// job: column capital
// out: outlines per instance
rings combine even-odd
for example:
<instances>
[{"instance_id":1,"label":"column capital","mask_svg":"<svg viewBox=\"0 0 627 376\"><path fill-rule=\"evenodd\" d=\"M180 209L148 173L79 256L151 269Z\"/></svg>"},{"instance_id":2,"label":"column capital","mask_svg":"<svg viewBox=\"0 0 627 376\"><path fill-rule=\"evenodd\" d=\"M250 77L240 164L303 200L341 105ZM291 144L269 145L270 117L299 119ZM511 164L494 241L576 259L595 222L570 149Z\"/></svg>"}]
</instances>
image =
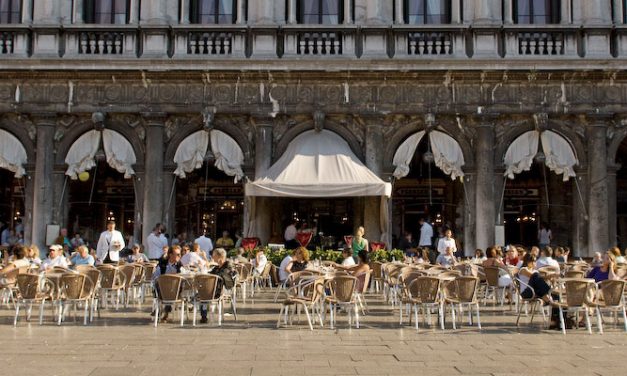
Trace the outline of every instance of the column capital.
<instances>
[{"instance_id":1,"label":"column capital","mask_svg":"<svg viewBox=\"0 0 627 376\"><path fill-rule=\"evenodd\" d=\"M30 114L30 117L34 124L38 126L56 126L57 116L57 114L53 112L36 112L38 113L34 113Z\"/></svg>"},{"instance_id":2,"label":"column capital","mask_svg":"<svg viewBox=\"0 0 627 376\"><path fill-rule=\"evenodd\" d=\"M608 126L609 121L613 119L615 115L614 113L602 112L593 112L585 115L588 121L588 126L593 127L604 127Z\"/></svg>"},{"instance_id":3,"label":"column capital","mask_svg":"<svg viewBox=\"0 0 627 376\"><path fill-rule=\"evenodd\" d=\"M253 126L258 129L259 128L273 128L275 119L272 117L268 115L260 114L253 114L250 116L250 120Z\"/></svg>"},{"instance_id":4,"label":"column capital","mask_svg":"<svg viewBox=\"0 0 627 376\"><path fill-rule=\"evenodd\" d=\"M485 112L485 108L481 107L478 107L478 113L473 116L477 127L482 128L491 127L492 129L495 125L495 121L500 117L500 113L490 112Z\"/></svg>"},{"instance_id":5,"label":"column capital","mask_svg":"<svg viewBox=\"0 0 627 376\"><path fill-rule=\"evenodd\" d=\"M147 126L151 126L163 127L168 117L168 114L163 112L144 112L139 114L141 115Z\"/></svg>"}]
</instances>

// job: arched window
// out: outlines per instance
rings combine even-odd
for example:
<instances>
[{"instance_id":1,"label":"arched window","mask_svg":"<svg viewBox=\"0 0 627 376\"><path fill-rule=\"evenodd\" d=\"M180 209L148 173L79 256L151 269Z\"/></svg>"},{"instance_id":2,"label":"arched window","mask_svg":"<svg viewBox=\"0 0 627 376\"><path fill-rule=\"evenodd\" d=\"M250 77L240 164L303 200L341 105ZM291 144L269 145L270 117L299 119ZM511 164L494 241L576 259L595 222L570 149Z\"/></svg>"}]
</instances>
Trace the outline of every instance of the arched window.
<instances>
[{"instance_id":1,"label":"arched window","mask_svg":"<svg viewBox=\"0 0 627 376\"><path fill-rule=\"evenodd\" d=\"M22 0L0 0L0 24L13 24L21 22L21 4Z\"/></svg>"},{"instance_id":2,"label":"arched window","mask_svg":"<svg viewBox=\"0 0 627 376\"><path fill-rule=\"evenodd\" d=\"M299 0L297 3L297 22L301 24L321 24L336 25L343 22L344 14L343 15L344 7L344 0Z\"/></svg>"},{"instance_id":3,"label":"arched window","mask_svg":"<svg viewBox=\"0 0 627 376\"><path fill-rule=\"evenodd\" d=\"M232 24L236 22L237 14L237 9L236 0L192 0L190 3L190 20L192 23L203 24Z\"/></svg>"},{"instance_id":4,"label":"arched window","mask_svg":"<svg viewBox=\"0 0 627 376\"><path fill-rule=\"evenodd\" d=\"M86 0L84 4L84 23L101 24L125 24L129 22L130 0Z\"/></svg>"},{"instance_id":5,"label":"arched window","mask_svg":"<svg viewBox=\"0 0 627 376\"><path fill-rule=\"evenodd\" d=\"M404 11L405 23L410 24L447 24L451 22L451 0L405 0L404 5Z\"/></svg>"},{"instance_id":6,"label":"arched window","mask_svg":"<svg viewBox=\"0 0 627 376\"><path fill-rule=\"evenodd\" d=\"M514 0L514 22L518 24L554 24L560 22L560 0Z\"/></svg>"}]
</instances>

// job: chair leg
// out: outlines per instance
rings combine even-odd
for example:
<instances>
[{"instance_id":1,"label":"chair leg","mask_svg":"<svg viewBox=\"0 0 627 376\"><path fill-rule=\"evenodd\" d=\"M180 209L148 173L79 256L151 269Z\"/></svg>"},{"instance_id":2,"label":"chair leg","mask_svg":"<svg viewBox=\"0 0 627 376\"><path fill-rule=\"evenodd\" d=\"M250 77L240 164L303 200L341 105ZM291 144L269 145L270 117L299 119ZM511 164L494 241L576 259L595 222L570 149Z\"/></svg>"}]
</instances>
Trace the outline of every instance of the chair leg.
<instances>
[{"instance_id":1,"label":"chair leg","mask_svg":"<svg viewBox=\"0 0 627 376\"><path fill-rule=\"evenodd\" d=\"M603 334L603 326L601 312L599 307L596 307L597 320L598 330L600 334Z\"/></svg>"},{"instance_id":2,"label":"chair leg","mask_svg":"<svg viewBox=\"0 0 627 376\"><path fill-rule=\"evenodd\" d=\"M62 325L61 324L62 318L63 316L64 306L62 302L59 302L59 306L58 321L58 326Z\"/></svg>"},{"instance_id":3,"label":"chair leg","mask_svg":"<svg viewBox=\"0 0 627 376\"><path fill-rule=\"evenodd\" d=\"M559 307L559 312L560 326L562 330L562 334L566 335L565 325L563 315L563 311L562 307Z\"/></svg>"},{"instance_id":4,"label":"chair leg","mask_svg":"<svg viewBox=\"0 0 627 376\"><path fill-rule=\"evenodd\" d=\"M20 306L19 301L15 303L15 309L14 326L18 325L17 324L17 323L19 312Z\"/></svg>"},{"instance_id":5,"label":"chair leg","mask_svg":"<svg viewBox=\"0 0 627 376\"><path fill-rule=\"evenodd\" d=\"M402 326L403 324L403 311L405 307L404 308L402 304L399 308L399 325Z\"/></svg>"},{"instance_id":6,"label":"chair leg","mask_svg":"<svg viewBox=\"0 0 627 376\"><path fill-rule=\"evenodd\" d=\"M155 301L155 314L154 327L156 328L158 324L159 316L159 302L157 301Z\"/></svg>"},{"instance_id":7,"label":"chair leg","mask_svg":"<svg viewBox=\"0 0 627 376\"><path fill-rule=\"evenodd\" d=\"M181 304L180 321L180 326L182 327L184 324L184 320L186 307L185 306L185 302L182 302Z\"/></svg>"},{"instance_id":8,"label":"chair leg","mask_svg":"<svg viewBox=\"0 0 627 376\"><path fill-rule=\"evenodd\" d=\"M483 329L482 328L481 326L480 315L480 309L478 301L475 305L476 310L476 314L477 322L479 330Z\"/></svg>"},{"instance_id":9,"label":"chair leg","mask_svg":"<svg viewBox=\"0 0 627 376\"><path fill-rule=\"evenodd\" d=\"M445 329L444 324L444 318L445 310L444 312L445 307L443 303L440 303L439 306L439 315L441 330L443 330Z\"/></svg>"},{"instance_id":10,"label":"chair leg","mask_svg":"<svg viewBox=\"0 0 627 376\"><path fill-rule=\"evenodd\" d=\"M43 321L43 317L44 309L45 299L43 299L40 305L40 311L39 324L42 325Z\"/></svg>"},{"instance_id":11,"label":"chair leg","mask_svg":"<svg viewBox=\"0 0 627 376\"><path fill-rule=\"evenodd\" d=\"M89 313L89 306L88 301L84 301L84 326L86 326L88 321Z\"/></svg>"},{"instance_id":12,"label":"chair leg","mask_svg":"<svg viewBox=\"0 0 627 376\"><path fill-rule=\"evenodd\" d=\"M418 332L419 329L418 316L418 308L417 304L413 304L414 316L415 324L415 328Z\"/></svg>"},{"instance_id":13,"label":"chair leg","mask_svg":"<svg viewBox=\"0 0 627 376\"><path fill-rule=\"evenodd\" d=\"M309 326L311 331L313 331L313 326L312 324L310 315L308 310L306 306L307 305L303 305L304 310L308 321Z\"/></svg>"},{"instance_id":14,"label":"chair leg","mask_svg":"<svg viewBox=\"0 0 627 376\"><path fill-rule=\"evenodd\" d=\"M622 313L624 322L624 328L627 333L627 315L625 307L623 305L622 309Z\"/></svg>"},{"instance_id":15,"label":"chair leg","mask_svg":"<svg viewBox=\"0 0 627 376\"><path fill-rule=\"evenodd\" d=\"M193 304L193 311L192 322L192 326L196 327L196 324L197 308L198 304L197 301L194 301Z\"/></svg>"},{"instance_id":16,"label":"chair leg","mask_svg":"<svg viewBox=\"0 0 627 376\"><path fill-rule=\"evenodd\" d=\"M276 327L279 328L280 328L280 325L283 314L283 312L286 306L282 306L280 311L279 314Z\"/></svg>"},{"instance_id":17,"label":"chair leg","mask_svg":"<svg viewBox=\"0 0 627 376\"><path fill-rule=\"evenodd\" d=\"M451 304L452 320L453 329L456 330L456 319L455 308L454 304Z\"/></svg>"},{"instance_id":18,"label":"chair leg","mask_svg":"<svg viewBox=\"0 0 627 376\"><path fill-rule=\"evenodd\" d=\"M223 307L223 303L221 299L218 303L218 326L221 326L222 324Z\"/></svg>"}]
</instances>

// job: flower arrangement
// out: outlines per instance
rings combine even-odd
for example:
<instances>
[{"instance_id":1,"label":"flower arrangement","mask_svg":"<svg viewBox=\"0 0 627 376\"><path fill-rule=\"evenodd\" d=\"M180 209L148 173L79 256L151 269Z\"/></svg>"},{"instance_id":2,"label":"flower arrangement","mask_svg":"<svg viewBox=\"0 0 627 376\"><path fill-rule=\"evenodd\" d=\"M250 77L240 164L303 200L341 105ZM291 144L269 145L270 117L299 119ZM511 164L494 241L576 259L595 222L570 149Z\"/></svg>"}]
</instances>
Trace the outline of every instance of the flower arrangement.
<instances>
[{"instance_id":1,"label":"flower arrangement","mask_svg":"<svg viewBox=\"0 0 627 376\"><path fill-rule=\"evenodd\" d=\"M402 250L395 249L391 250L379 249L369 253L371 263L372 262L376 261L385 262L396 260L403 260L404 254ZM287 255L292 253L292 251L283 248L279 249L271 249L268 247L259 247L248 253L248 257L253 257L260 248L262 248L267 258L275 265L279 265L281 262ZM340 250L332 250L317 248L314 250L310 251L310 260L331 261L341 263L342 261L342 255ZM234 257L236 252L229 252L229 256Z\"/></svg>"}]
</instances>

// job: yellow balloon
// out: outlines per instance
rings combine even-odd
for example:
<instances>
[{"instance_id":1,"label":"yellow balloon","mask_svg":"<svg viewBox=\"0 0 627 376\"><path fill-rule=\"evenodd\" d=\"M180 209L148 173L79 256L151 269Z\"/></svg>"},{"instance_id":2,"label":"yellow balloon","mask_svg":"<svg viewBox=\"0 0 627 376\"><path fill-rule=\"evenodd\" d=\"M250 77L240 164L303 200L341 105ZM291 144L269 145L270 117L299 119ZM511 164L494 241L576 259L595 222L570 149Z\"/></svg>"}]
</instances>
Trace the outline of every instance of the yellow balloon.
<instances>
[{"instance_id":1,"label":"yellow balloon","mask_svg":"<svg viewBox=\"0 0 627 376\"><path fill-rule=\"evenodd\" d=\"M86 172L81 172L78 176L78 177L81 182L85 182L89 180L90 175L89 172L88 172L84 171Z\"/></svg>"}]
</instances>

